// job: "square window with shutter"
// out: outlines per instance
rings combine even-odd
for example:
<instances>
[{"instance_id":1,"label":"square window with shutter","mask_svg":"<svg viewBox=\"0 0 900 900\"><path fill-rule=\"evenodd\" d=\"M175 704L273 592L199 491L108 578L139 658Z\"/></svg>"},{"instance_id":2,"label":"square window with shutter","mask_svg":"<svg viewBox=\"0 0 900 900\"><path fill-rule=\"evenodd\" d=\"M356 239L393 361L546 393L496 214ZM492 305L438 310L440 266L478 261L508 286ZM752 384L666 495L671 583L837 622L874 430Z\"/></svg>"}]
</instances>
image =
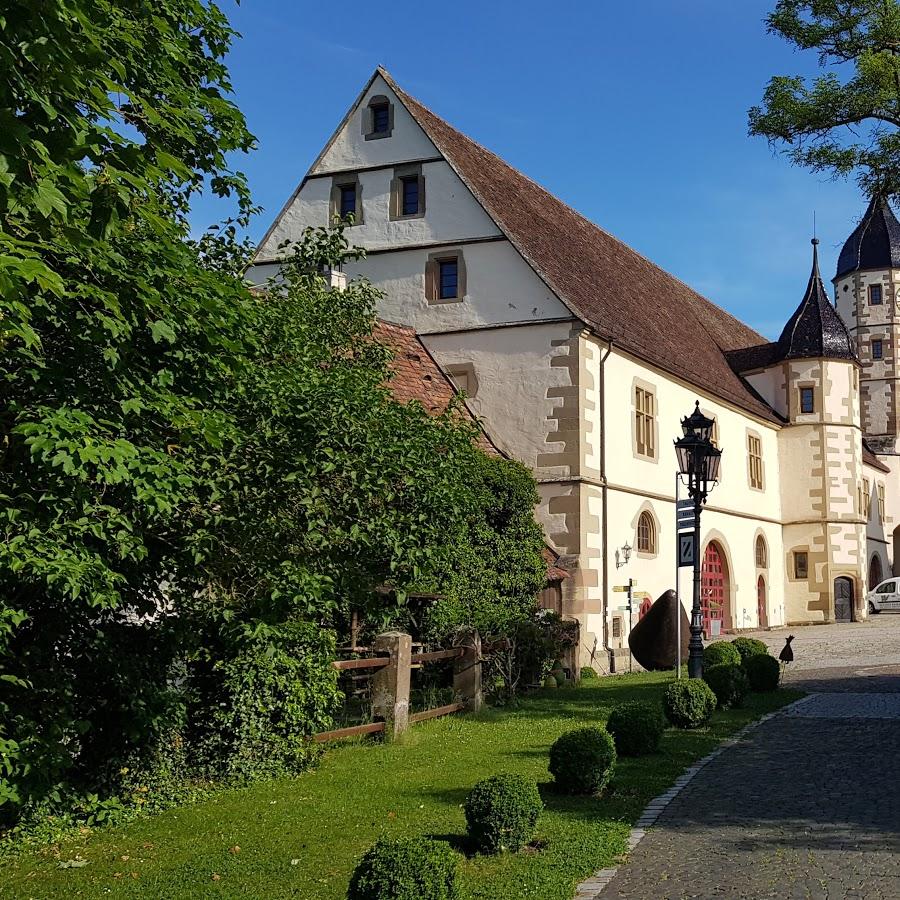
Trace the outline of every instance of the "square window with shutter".
<instances>
[{"instance_id":1,"label":"square window with shutter","mask_svg":"<svg viewBox=\"0 0 900 900\"><path fill-rule=\"evenodd\" d=\"M652 392L639 386L635 386L635 441L637 454L651 458L655 458L655 398Z\"/></svg>"},{"instance_id":2,"label":"square window with shutter","mask_svg":"<svg viewBox=\"0 0 900 900\"><path fill-rule=\"evenodd\" d=\"M762 490L764 486L762 450L761 440L757 435L749 434L748 441L749 479L751 488Z\"/></svg>"},{"instance_id":3,"label":"square window with shutter","mask_svg":"<svg viewBox=\"0 0 900 900\"><path fill-rule=\"evenodd\" d=\"M460 302L465 299L466 291L466 277L464 260L461 251L435 253L430 255L426 264L425 279L426 298L430 303L453 302Z\"/></svg>"}]
</instances>

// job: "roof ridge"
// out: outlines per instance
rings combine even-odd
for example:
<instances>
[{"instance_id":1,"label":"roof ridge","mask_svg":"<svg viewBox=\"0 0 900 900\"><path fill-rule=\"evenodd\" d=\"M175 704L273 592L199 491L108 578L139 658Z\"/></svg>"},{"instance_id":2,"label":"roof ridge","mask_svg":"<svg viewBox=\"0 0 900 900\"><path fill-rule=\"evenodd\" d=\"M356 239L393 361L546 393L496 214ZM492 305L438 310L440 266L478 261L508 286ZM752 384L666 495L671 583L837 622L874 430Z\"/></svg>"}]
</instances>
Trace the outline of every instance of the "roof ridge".
<instances>
[{"instance_id":1,"label":"roof ridge","mask_svg":"<svg viewBox=\"0 0 900 900\"><path fill-rule=\"evenodd\" d=\"M530 176L520 170L473 138L448 122L399 85L382 67L378 67L378 71L398 95L418 106L427 113L440 120L443 125L457 134L486 154L492 157L520 178L524 179L544 194L579 218L584 223L618 244L673 281L681 285L699 299L713 308L754 333L761 341L765 341L765 337L717 303L702 294L682 279L660 266L640 251L632 247L624 241L551 192ZM715 336L710 334L710 338L719 346ZM704 324L698 320L698 324L708 332ZM467 182L467 187L478 195ZM483 202L482 198L478 197L479 201Z\"/></svg>"}]
</instances>

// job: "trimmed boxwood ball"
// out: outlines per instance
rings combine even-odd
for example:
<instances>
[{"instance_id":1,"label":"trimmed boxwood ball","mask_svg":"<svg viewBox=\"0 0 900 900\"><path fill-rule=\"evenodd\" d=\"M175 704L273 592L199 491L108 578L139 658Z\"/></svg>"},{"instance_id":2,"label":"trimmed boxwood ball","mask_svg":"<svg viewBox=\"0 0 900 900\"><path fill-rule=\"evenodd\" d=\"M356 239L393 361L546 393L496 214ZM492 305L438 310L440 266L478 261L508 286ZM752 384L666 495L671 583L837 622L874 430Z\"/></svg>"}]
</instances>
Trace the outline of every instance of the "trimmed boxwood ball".
<instances>
[{"instance_id":1,"label":"trimmed boxwood ball","mask_svg":"<svg viewBox=\"0 0 900 900\"><path fill-rule=\"evenodd\" d=\"M769 655L756 655L746 660L744 667L749 680L750 689L756 692L769 692L778 688L780 677L780 664L777 659Z\"/></svg>"},{"instance_id":2,"label":"trimmed boxwood ball","mask_svg":"<svg viewBox=\"0 0 900 900\"><path fill-rule=\"evenodd\" d=\"M742 666L725 663L721 663L704 669L703 678L713 691L716 697L718 707L722 709L737 708L742 707L749 688L748 678Z\"/></svg>"},{"instance_id":3,"label":"trimmed boxwood ball","mask_svg":"<svg viewBox=\"0 0 900 900\"><path fill-rule=\"evenodd\" d=\"M475 849L483 853L493 854L505 851L516 852L532 839L539 814L543 807L536 783L527 777L516 774L501 774L484 780L475 785L466 799L464 807L468 835Z\"/></svg>"},{"instance_id":4,"label":"trimmed boxwood ball","mask_svg":"<svg viewBox=\"0 0 900 900\"><path fill-rule=\"evenodd\" d=\"M740 665L742 661L741 653L735 648L731 642L725 641L717 641L709 644L704 648L703 655L704 668L724 663Z\"/></svg>"},{"instance_id":5,"label":"trimmed boxwood ball","mask_svg":"<svg viewBox=\"0 0 900 900\"><path fill-rule=\"evenodd\" d=\"M768 655L768 648L765 643L757 639L745 637L738 637L731 641L731 645L737 650L740 655L743 663L749 658L756 655Z\"/></svg>"},{"instance_id":6,"label":"trimmed boxwood ball","mask_svg":"<svg viewBox=\"0 0 900 900\"><path fill-rule=\"evenodd\" d=\"M664 697L664 709L666 717L675 727L687 729L699 727L708 722L716 707L717 701L716 696L706 682L700 679L683 679L672 682L666 690Z\"/></svg>"},{"instance_id":7,"label":"trimmed boxwood ball","mask_svg":"<svg viewBox=\"0 0 900 900\"><path fill-rule=\"evenodd\" d=\"M564 733L551 746L549 758L549 769L559 790L565 793L586 795L599 794L612 778L616 761L616 749L612 736L604 729L596 726L580 728Z\"/></svg>"},{"instance_id":8,"label":"trimmed boxwood ball","mask_svg":"<svg viewBox=\"0 0 900 900\"><path fill-rule=\"evenodd\" d=\"M455 900L459 897L456 882L458 856L447 844L423 838L387 839L382 837L367 851L353 873L347 895L348 900Z\"/></svg>"},{"instance_id":9,"label":"trimmed boxwood ball","mask_svg":"<svg viewBox=\"0 0 900 900\"><path fill-rule=\"evenodd\" d=\"M612 735L618 755L626 756L639 756L655 752L658 748L661 737L666 727L666 723L661 706L657 703L638 701L631 701L615 707L608 718L607 730Z\"/></svg>"},{"instance_id":10,"label":"trimmed boxwood ball","mask_svg":"<svg viewBox=\"0 0 900 900\"><path fill-rule=\"evenodd\" d=\"M590 666L586 666L581 668L580 672L580 676L582 680L589 680L598 678L597 672Z\"/></svg>"}]
</instances>

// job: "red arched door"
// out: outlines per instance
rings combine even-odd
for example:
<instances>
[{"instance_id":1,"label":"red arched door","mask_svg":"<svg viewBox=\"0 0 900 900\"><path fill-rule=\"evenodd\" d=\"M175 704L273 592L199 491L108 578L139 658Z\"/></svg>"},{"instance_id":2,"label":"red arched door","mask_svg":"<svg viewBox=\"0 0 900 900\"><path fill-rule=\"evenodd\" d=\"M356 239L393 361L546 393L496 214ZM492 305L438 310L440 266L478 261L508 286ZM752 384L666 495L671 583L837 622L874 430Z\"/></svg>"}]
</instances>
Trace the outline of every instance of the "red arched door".
<instances>
[{"instance_id":1,"label":"red arched door","mask_svg":"<svg viewBox=\"0 0 900 900\"><path fill-rule=\"evenodd\" d=\"M701 571L701 609L704 634L709 638L717 632L723 632L731 628L731 621L729 605L730 597L730 589L727 565L723 552L717 542L710 542L704 554ZM712 624L717 621L720 623L717 627Z\"/></svg>"},{"instance_id":2,"label":"red arched door","mask_svg":"<svg viewBox=\"0 0 900 900\"><path fill-rule=\"evenodd\" d=\"M758 618L758 628L763 629L768 627L766 592L766 588L765 581L763 576L759 576L757 586Z\"/></svg>"},{"instance_id":3,"label":"red arched door","mask_svg":"<svg viewBox=\"0 0 900 900\"><path fill-rule=\"evenodd\" d=\"M640 601L639 612L639 621L649 612L652 606L653 602L650 596L646 596Z\"/></svg>"}]
</instances>

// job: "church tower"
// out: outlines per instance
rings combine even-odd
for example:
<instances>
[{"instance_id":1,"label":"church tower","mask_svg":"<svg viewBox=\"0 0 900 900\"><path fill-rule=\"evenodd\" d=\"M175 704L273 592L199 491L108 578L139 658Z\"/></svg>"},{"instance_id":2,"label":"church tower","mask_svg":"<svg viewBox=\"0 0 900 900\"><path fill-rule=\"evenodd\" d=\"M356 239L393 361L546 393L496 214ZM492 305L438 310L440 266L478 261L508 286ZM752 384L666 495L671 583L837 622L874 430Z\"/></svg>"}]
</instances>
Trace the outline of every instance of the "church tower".
<instances>
[{"instance_id":1,"label":"church tower","mask_svg":"<svg viewBox=\"0 0 900 900\"><path fill-rule=\"evenodd\" d=\"M885 198L873 197L861 221L842 248L834 281L836 306L850 330L862 367L860 388L862 429L868 444L877 452L892 454L900 452L900 376L898 348L900 344L900 225Z\"/></svg>"}]
</instances>

